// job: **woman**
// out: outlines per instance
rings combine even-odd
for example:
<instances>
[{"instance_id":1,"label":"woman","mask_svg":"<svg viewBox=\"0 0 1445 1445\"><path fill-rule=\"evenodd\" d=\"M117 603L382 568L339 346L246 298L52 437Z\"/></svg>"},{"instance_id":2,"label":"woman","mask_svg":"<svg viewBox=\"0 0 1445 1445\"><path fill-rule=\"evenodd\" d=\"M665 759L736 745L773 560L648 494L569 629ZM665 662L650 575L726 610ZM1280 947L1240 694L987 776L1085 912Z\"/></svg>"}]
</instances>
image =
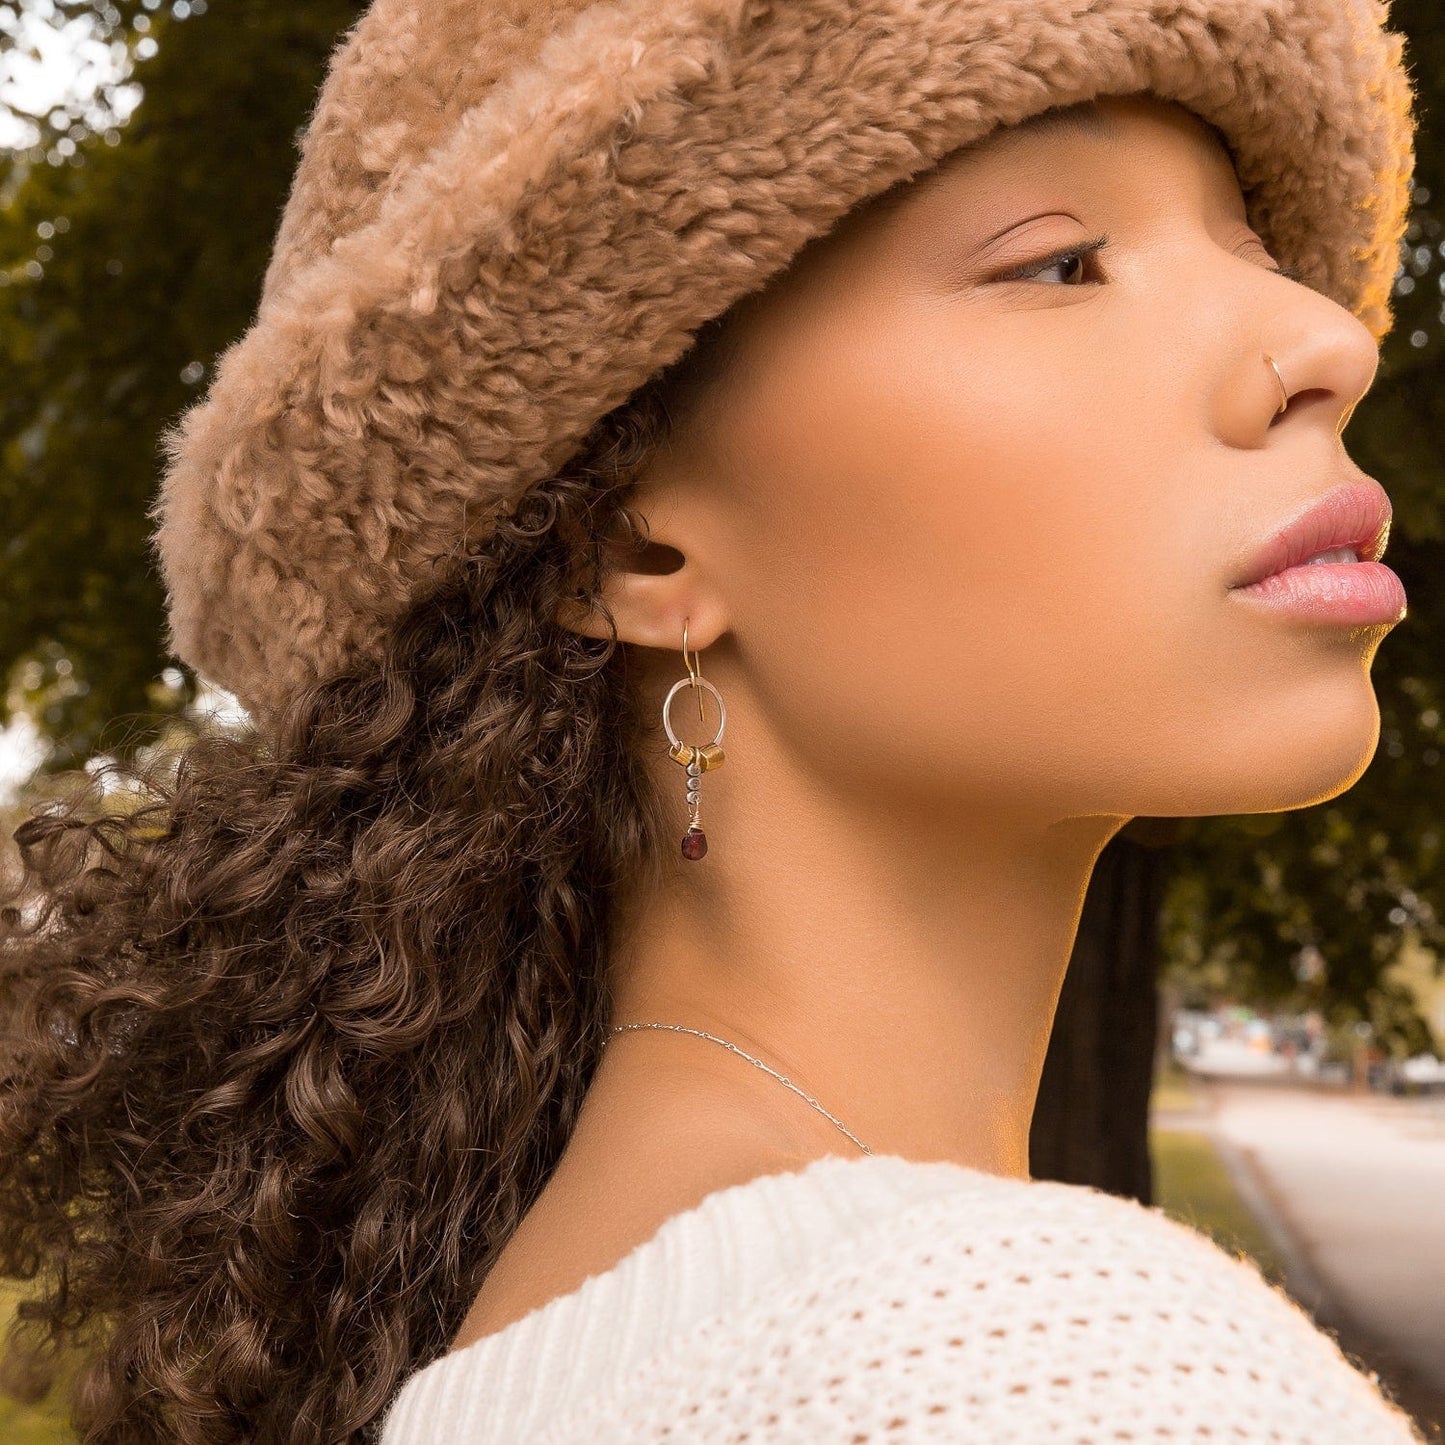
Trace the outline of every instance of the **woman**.
<instances>
[{"instance_id":1,"label":"woman","mask_svg":"<svg viewBox=\"0 0 1445 1445\"><path fill-rule=\"evenodd\" d=\"M56 1338L104 1322L78 1401L85 1441L1080 1440L1214 1438L1389 1442L1416 1438L1405 1415L1255 1268L1136 1201L1027 1177L1028 1126L1053 1013L1093 861L1130 816L1279 811L1341 793L1368 764L1379 727L1369 664L1405 603L1382 552L1390 506L1339 439L1375 372L1408 192L1411 126L1400 44L1371 5L849 3L479 7L379 0L338 51L308 133L257 319L168 442L157 537L177 654L238 693L258 722L242 742L202 741L130 820L38 816L17 834L51 908L45 929L11 914L3 1237L10 1274L59 1269L36 1326Z\"/></svg>"}]
</instances>

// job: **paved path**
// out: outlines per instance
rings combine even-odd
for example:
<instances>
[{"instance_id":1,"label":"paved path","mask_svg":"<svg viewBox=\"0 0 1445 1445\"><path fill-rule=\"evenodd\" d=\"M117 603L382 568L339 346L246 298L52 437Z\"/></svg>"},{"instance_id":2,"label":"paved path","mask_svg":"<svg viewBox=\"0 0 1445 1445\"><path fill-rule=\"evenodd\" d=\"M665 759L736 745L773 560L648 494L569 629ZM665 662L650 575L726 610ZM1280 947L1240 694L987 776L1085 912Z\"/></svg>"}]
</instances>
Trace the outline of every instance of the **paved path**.
<instances>
[{"instance_id":1,"label":"paved path","mask_svg":"<svg viewBox=\"0 0 1445 1445\"><path fill-rule=\"evenodd\" d=\"M1428 1420L1445 1421L1445 1097L1407 1098L1319 1090L1282 1083L1215 1079L1198 1085L1208 1112L1200 1122L1213 1134L1249 1202L1282 1249L1290 1291L1323 1324L1336 1330L1345 1348L1361 1355L1398 1389L1402 1403Z\"/></svg>"}]
</instances>

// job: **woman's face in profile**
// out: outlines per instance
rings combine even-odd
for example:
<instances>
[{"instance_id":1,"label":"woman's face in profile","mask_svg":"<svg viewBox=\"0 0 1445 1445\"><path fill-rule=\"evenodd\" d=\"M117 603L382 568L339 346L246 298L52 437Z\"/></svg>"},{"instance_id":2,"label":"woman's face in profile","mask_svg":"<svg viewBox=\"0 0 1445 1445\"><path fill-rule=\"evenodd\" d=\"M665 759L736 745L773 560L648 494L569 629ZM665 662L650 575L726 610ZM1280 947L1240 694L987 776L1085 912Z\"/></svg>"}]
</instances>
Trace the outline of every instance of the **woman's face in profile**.
<instances>
[{"instance_id":1,"label":"woman's face in profile","mask_svg":"<svg viewBox=\"0 0 1445 1445\"><path fill-rule=\"evenodd\" d=\"M664 466L698 558L722 597L768 723L840 781L915 791L943 808L961 801L1041 812L1180 815L1276 810L1316 802L1352 784L1374 753L1379 720L1368 667L1389 626L1312 622L1256 606L1232 589L1264 541L1326 491L1363 477L1345 453L1340 430L1375 375L1379 350L1367 327L1335 302L1284 275L1250 224L1231 160L1214 133L1182 107L1146 96L1104 99L1079 128L1014 127L956 154L889 205L862 208L736 312L731 365ZM1280 416L1281 388L1263 353L1276 359L1292 402Z\"/></svg>"}]
</instances>

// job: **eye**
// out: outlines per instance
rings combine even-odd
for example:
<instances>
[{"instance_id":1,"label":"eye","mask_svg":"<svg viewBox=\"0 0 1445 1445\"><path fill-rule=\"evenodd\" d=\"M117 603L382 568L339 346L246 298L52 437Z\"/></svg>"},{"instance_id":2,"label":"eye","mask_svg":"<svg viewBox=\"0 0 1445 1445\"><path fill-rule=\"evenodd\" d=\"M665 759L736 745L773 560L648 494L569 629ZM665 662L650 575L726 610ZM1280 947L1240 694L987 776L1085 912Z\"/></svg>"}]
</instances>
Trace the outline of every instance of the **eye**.
<instances>
[{"instance_id":1,"label":"eye","mask_svg":"<svg viewBox=\"0 0 1445 1445\"><path fill-rule=\"evenodd\" d=\"M1110 237L1103 235L1092 240L1053 253L1048 257L1013 268L999 275L996 279L1001 281L1034 280L1049 271L1061 268L1065 276L1074 278L1069 284L1075 284L1083 277L1088 259L1108 245Z\"/></svg>"}]
</instances>

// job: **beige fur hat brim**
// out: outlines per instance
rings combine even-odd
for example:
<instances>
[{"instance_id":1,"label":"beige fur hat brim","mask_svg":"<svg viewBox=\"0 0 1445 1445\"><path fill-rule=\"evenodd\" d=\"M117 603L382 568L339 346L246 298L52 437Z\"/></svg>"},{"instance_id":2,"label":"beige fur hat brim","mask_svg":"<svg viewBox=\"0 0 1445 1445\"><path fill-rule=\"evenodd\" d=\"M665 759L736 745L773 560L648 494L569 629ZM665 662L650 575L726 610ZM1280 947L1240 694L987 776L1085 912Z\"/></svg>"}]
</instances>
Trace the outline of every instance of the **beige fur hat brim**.
<instances>
[{"instance_id":1,"label":"beige fur hat brim","mask_svg":"<svg viewBox=\"0 0 1445 1445\"><path fill-rule=\"evenodd\" d=\"M336 48L310 124L253 326L220 356L208 393L162 436L168 466L150 515L169 606L169 649L263 718L306 684L375 655L386 627L427 583L429 559L475 531L485 503L514 498L569 459L593 423L686 349L696 328L763 284L853 206L997 127L1077 99L1147 90L1188 107L1220 130L1232 148L1251 223L1281 262L1385 336L1413 172L1413 90L1383 0L620 0L377 0Z\"/></svg>"}]
</instances>

